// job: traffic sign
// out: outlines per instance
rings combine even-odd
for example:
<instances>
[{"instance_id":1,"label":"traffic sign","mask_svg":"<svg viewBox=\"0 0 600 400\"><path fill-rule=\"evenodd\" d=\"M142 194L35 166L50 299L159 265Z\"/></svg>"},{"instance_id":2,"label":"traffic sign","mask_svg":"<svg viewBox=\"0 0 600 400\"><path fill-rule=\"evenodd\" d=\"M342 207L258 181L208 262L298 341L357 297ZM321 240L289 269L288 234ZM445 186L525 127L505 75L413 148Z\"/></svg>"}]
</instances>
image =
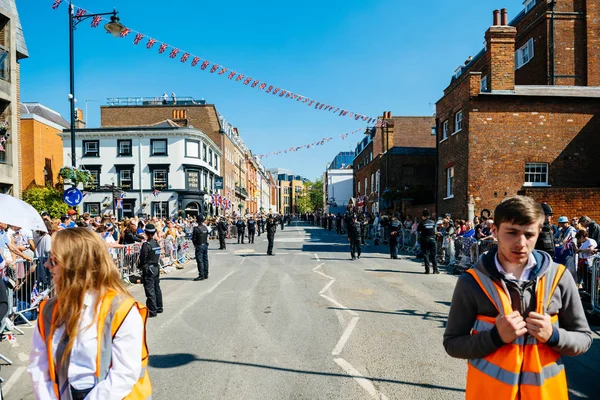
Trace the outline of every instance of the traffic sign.
<instances>
[{"instance_id":1,"label":"traffic sign","mask_svg":"<svg viewBox=\"0 0 600 400\"><path fill-rule=\"evenodd\" d=\"M66 190L65 190L63 198L66 204L70 206L76 206L80 204L83 198L83 194L82 193L79 189L73 187Z\"/></svg>"}]
</instances>

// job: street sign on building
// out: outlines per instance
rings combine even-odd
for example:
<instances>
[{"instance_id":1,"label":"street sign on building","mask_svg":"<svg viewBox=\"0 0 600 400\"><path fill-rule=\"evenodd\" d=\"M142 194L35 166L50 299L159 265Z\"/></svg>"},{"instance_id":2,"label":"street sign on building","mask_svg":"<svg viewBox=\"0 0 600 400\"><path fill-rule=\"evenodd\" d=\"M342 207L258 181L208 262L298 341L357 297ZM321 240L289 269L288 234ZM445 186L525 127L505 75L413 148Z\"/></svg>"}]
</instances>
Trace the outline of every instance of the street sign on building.
<instances>
[{"instance_id":1,"label":"street sign on building","mask_svg":"<svg viewBox=\"0 0 600 400\"><path fill-rule=\"evenodd\" d=\"M215 177L214 184L215 190L223 189L223 177Z\"/></svg>"}]
</instances>

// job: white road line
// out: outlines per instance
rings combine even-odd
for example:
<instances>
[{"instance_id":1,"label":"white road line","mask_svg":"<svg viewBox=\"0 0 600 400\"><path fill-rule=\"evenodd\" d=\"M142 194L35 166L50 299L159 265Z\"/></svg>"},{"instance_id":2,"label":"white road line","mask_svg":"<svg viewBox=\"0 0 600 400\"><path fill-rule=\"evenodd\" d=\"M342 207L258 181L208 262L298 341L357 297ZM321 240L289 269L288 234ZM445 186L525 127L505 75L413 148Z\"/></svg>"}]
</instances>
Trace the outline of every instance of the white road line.
<instances>
[{"instance_id":1,"label":"white road line","mask_svg":"<svg viewBox=\"0 0 600 400\"><path fill-rule=\"evenodd\" d=\"M354 317L356 317L359 315L356 312L346 307L332 298L324 294L320 294L321 296L330 302L335 305L342 310L347 312Z\"/></svg>"},{"instance_id":2,"label":"white road line","mask_svg":"<svg viewBox=\"0 0 600 400\"><path fill-rule=\"evenodd\" d=\"M14 373L8 380L7 382L2 385L3 393L5 395L9 394L8 393L14 385L19 379L20 377L26 369L26 367L18 367Z\"/></svg>"},{"instance_id":3,"label":"white road line","mask_svg":"<svg viewBox=\"0 0 600 400\"><path fill-rule=\"evenodd\" d=\"M320 261L319 257L317 253L315 253L315 260L316 258L317 262L321 262Z\"/></svg>"},{"instance_id":4,"label":"white road line","mask_svg":"<svg viewBox=\"0 0 600 400\"><path fill-rule=\"evenodd\" d=\"M322 294L326 292L335 281L335 279L333 279L318 293L321 294Z\"/></svg>"},{"instance_id":5,"label":"white road line","mask_svg":"<svg viewBox=\"0 0 600 400\"><path fill-rule=\"evenodd\" d=\"M332 355L337 356L341 353L352 332L356 326L357 323L359 319L359 317L353 317L352 319L346 328L342 336L339 340L337 344L332 352Z\"/></svg>"},{"instance_id":6,"label":"white road line","mask_svg":"<svg viewBox=\"0 0 600 400\"><path fill-rule=\"evenodd\" d=\"M335 358L334 360L347 374L351 375L356 382L368 392L371 397L375 399L385 400L389 399L385 395L377 390L373 384L372 381L366 378L348 362L342 358Z\"/></svg>"}]
</instances>

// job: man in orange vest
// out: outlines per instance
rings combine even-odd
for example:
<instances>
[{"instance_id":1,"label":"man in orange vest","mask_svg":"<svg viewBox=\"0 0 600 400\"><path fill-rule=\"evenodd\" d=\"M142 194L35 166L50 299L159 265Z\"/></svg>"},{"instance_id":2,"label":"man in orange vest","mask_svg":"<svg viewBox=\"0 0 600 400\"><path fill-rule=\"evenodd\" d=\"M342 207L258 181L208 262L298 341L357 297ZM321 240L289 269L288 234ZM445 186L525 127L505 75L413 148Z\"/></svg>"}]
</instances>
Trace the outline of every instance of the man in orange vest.
<instances>
[{"instance_id":1,"label":"man in orange vest","mask_svg":"<svg viewBox=\"0 0 600 400\"><path fill-rule=\"evenodd\" d=\"M496 207L492 230L498 241L498 245L482 255L474 267L460 277L455 288L444 337L444 347L450 356L468 360L466 399L568 399L566 376L560 357L581 355L588 350L593 340L572 274L565 272L565 267L554 263L547 253L534 250L544 219L544 213L540 205L530 197L516 196L504 200Z\"/></svg>"}]
</instances>

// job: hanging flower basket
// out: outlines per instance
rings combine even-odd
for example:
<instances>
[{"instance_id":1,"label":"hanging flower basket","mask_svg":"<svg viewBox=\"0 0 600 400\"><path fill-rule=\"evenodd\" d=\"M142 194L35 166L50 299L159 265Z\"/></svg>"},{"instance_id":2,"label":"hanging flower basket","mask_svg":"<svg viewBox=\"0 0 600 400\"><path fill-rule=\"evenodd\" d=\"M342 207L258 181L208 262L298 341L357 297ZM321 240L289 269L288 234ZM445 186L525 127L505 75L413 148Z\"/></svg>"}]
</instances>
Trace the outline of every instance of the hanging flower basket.
<instances>
[{"instance_id":1,"label":"hanging flower basket","mask_svg":"<svg viewBox=\"0 0 600 400\"><path fill-rule=\"evenodd\" d=\"M0 136L4 136L7 134L9 127L9 122L5 120L6 121L0 121Z\"/></svg>"},{"instance_id":2,"label":"hanging flower basket","mask_svg":"<svg viewBox=\"0 0 600 400\"><path fill-rule=\"evenodd\" d=\"M75 186L78 186L80 182L85 186L93 180L93 178L90 172L86 170L78 169L74 167L70 166L63 166L59 171L59 176L63 178L63 180L68 181Z\"/></svg>"}]
</instances>

